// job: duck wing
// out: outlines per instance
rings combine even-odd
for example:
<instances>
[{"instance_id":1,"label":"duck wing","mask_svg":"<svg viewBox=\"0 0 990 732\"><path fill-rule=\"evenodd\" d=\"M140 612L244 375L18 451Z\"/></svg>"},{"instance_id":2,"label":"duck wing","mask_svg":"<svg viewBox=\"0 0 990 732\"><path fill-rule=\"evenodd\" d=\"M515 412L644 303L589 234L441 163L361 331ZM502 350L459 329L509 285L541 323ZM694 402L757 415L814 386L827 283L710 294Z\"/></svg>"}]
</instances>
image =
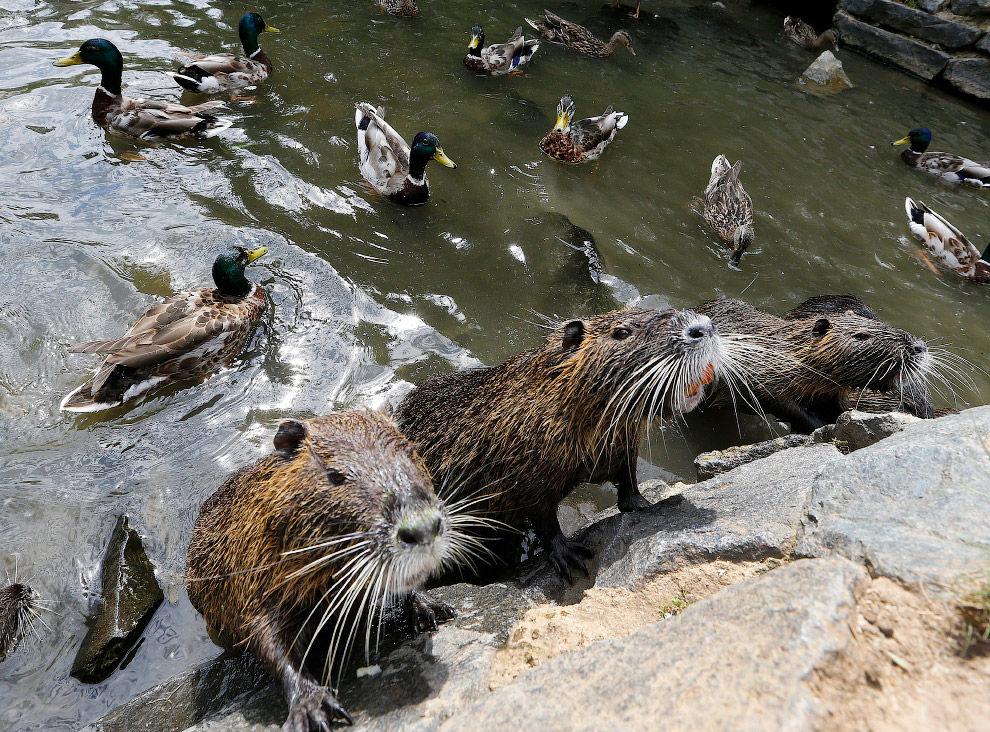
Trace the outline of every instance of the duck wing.
<instances>
[{"instance_id":1,"label":"duck wing","mask_svg":"<svg viewBox=\"0 0 990 732\"><path fill-rule=\"evenodd\" d=\"M357 126L360 161L359 165L363 175L378 191L383 192L395 182L401 181L408 175L410 147L384 119L385 110L381 107L376 108L367 103L356 103L355 121Z\"/></svg>"},{"instance_id":2,"label":"duck wing","mask_svg":"<svg viewBox=\"0 0 990 732\"><path fill-rule=\"evenodd\" d=\"M126 134L143 139L151 139L192 134L204 137L212 136L231 125L231 121L206 113L206 111L223 105L222 101L217 100L189 107L174 103L147 99L133 99L124 97L120 107L110 121L110 126Z\"/></svg>"}]
</instances>

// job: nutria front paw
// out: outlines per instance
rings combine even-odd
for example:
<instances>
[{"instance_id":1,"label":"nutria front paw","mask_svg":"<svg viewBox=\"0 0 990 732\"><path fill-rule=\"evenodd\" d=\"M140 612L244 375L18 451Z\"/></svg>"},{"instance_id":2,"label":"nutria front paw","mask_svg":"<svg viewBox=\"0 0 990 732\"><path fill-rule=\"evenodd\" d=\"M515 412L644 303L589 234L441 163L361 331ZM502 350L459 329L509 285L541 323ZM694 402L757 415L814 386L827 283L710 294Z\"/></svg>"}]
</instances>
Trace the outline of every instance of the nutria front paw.
<instances>
[{"instance_id":1,"label":"nutria front paw","mask_svg":"<svg viewBox=\"0 0 990 732\"><path fill-rule=\"evenodd\" d=\"M573 576L572 569L580 570L586 577L590 576L586 561L593 556L593 551L580 542L568 540L561 534L555 537L549 555L550 562L559 575L566 579L569 583L573 583Z\"/></svg>"},{"instance_id":2,"label":"nutria front paw","mask_svg":"<svg viewBox=\"0 0 990 732\"><path fill-rule=\"evenodd\" d=\"M406 610L410 625L414 636L418 636L422 630L438 630L438 624L456 617L456 610L451 606L441 601L433 599L428 593L417 591L408 593Z\"/></svg>"},{"instance_id":3,"label":"nutria front paw","mask_svg":"<svg viewBox=\"0 0 990 732\"><path fill-rule=\"evenodd\" d=\"M315 685L307 690L300 693L292 703L287 720L282 727L282 732L331 732L331 726L335 723L353 724L352 719L348 713L340 704L331 690L325 687Z\"/></svg>"},{"instance_id":4,"label":"nutria front paw","mask_svg":"<svg viewBox=\"0 0 990 732\"><path fill-rule=\"evenodd\" d=\"M617 503L618 509L622 512L631 512L645 510L653 505L641 494L637 492L626 496L620 496Z\"/></svg>"}]
</instances>

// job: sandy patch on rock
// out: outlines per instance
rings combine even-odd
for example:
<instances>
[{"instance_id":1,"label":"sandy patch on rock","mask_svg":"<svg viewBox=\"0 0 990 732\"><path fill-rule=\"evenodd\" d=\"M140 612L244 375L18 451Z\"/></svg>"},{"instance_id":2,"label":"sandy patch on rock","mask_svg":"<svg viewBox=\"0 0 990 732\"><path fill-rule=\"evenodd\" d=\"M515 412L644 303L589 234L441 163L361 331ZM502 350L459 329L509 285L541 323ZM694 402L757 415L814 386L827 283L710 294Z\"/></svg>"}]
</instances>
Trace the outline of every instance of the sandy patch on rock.
<instances>
[{"instance_id":1,"label":"sandy patch on rock","mask_svg":"<svg viewBox=\"0 0 990 732\"><path fill-rule=\"evenodd\" d=\"M977 655L981 649L972 649L969 658L961 656L963 623L956 609L950 605L937 603L886 578L873 580L857 603L856 627L850 627L854 640L831 664L818 670L810 683L826 714L821 728L826 732L902 732L906 730L926 729L954 732L987 732L990 723L990 655Z\"/></svg>"},{"instance_id":2,"label":"sandy patch on rock","mask_svg":"<svg viewBox=\"0 0 990 732\"><path fill-rule=\"evenodd\" d=\"M655 578L637 589L589 587L577 603L565 605L544 605L528 610L510 634L507 645L496 653L489 685L492 691L507 684L527 669L538 666L559 655L579 649L601 640L626 636L647 625L659 622L680 612L692 603L709 596L728 586L781 565L778 559L756 562L733 562L722 560L687 567Z\"/></svg>"}]
</instances>

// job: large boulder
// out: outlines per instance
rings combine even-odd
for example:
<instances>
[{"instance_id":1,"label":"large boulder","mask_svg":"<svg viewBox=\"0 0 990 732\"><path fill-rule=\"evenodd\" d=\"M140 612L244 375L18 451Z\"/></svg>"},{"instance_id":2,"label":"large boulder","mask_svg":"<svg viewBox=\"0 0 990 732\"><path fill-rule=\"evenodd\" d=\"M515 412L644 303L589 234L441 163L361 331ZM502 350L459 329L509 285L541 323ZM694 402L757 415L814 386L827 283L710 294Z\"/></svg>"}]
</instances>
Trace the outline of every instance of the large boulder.
<instances>
[{"instance_id":1,"label":"large boulder","mask_svg":"<svg viewBox=\"0 0 990 732\"><path fill-rule=\"evenodd\" d=\"M823 466L821 475L814 483L812 501L805 518L803 534L795 549L797 556L842 556L867 565L873 573L909 583L923 582L932 592L945 592L961 574L987 567L988 559L986 547L990 545L990 407L980 407L935 420L922 420L905 426L903 430L878 443Z\"/></svg>"},{"instance_id":2,"label":"large boulder","mask_svg":"<svg viewBox=\"0 0 990 732\"><path fill-rule=\"evenodd\" d=\"M844 10L878 25L906 33L928 42L938 44L948 49L957 49L971 45L984 33L978 28L934 15L891 0L843 0L842 5Z\"/></svg>"},{"instance_id":3,"label":"large boulder","mask_svg":"<svg viewBox=\"0 0 990 732\"><path fill-rule=\"evenodd\" d=\"M809 81L817 84L829 91L839 91L853 86L841 63L830 50L826 50L802 73L802 80Z\"/></svg>"},{"instance_id":4,"label":"large boulder","mask_svg":"<svg viewBox=\"0 0 990 732\"><path fill-rule=\"evenodd\" d=\"M948 54L923 43L873 26L868 23L856 19L844 12L838 12L834 18L834 26L839 31L842 41L845 45L909 71L927 80L931 80L944 69L950 58Z\"/></svg>"},{"instance_id":5,"label":"large boulder","mask_svg":"<svg viewBox=\"0 0 990 732\"><path fill-rule=\"evenodd\" d=\"M990 58L974 57L970 58L954 58L950 60L942 77L953 87L959 91L986 100L990 100Z\"/></svg>"},{"instance_id":6,"label":"large boulder","mask_svg":"<svg viewBox=\"0 0 990 732\"><path fill-rule=\"evenodd\" d=\"M801 561L732 586L690 607L680 615L646 627L629 636L601 642L557 658L522 674L512 683L489 694L446 720L439 729L445 732L460 732L464 730L567 732L613 730L654 732L691 730L697 732L788 730L796 732L818 730L824 713L805 680L851 643L856 597L867 576L863 568L842 560Z\"/></svg>"},{"instance_id":7,"label":"large boulder","mask_svg":"<svg viewBox=\"0 0 990 732\"><path fill-rule=\"evenodd\" d=\"M977 16L990 16L990 0L952 0L951 8L953 12L960 15Z\"/></svg>"}]
</instances>

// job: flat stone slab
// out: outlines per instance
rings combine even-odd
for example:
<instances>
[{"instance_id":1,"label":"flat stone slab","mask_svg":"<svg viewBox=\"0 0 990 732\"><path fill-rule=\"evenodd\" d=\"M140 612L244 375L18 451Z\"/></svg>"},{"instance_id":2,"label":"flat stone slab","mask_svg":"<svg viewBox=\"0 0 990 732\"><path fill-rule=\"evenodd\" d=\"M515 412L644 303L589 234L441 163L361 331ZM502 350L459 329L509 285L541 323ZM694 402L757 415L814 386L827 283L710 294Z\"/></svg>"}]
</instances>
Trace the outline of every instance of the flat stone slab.
<instances>
[{"instance_id":1,"label":"flat stone slab","mask_svg":"<svg viewBox=\"0 0 990 732\"><path fill-rule=\"evenodd\" d=\"M924 582L931 591L945 591L959 574L986 567L990 542L990 407L979 407L939 419L918 421L880 442L824 466L813 487L813 497L795 553L799 556L842 556L867 565L872 573L911 583Z\"/></svg>"},{"instance_id":2,"label":"flat stone slab","mask_svg":"<svg viewBox=\"0 0 990 732\"><path fill-rule=\"evenodd\" d=\"M687 564L716 559L756 559L788 556L796 542L803 515L811 497L811 488L823 464L842 457L833 445L824 444L790 449L692 486L645 511L614 515L591 526L580 538L595 549L598 566L596 586L635 586L662 572L671 571Z\"/></svg>"},{"instance_id":3,"label":"flat stone slab","mask_svg":"<svg viewBox=\"0 0 990 732\"><path fill-rule=\"evenodd\" d=\"M971 45L983 35L983 31L976 27L943 18L924 11L912 8L892 0L843 0L842 8L848 12L885 27L906 33L928 42L938 44L948 49L957 49Z\"/></svg>"},{"instance_id":4,"label":"flat stone slab","mask_svg":"<svg viewBox=\"0 0 990 732\"><path fill-rule=\"evenodd\" d=\"M911 72L927 80L931 80L944 69L949 59L948 54L915 40L873 26L868 23L858 20L843 12L839 12L834 16L833 25L839 32L843 44Z\"/></svg>"},{"instance_id":5,"label":"flat stone slab","mask_svg":"<svg viewBox=\"0 0 990 732\"><path fill-rule=\"evenodd\" d=\"M880 413L861 412L856 410L851 410L840 414L834 425L827 425L814 431L811 436L812 442L826 442L839 441L845 453L852 452L874 444L902 430L906 425L921 421L918 417L900 412Z\"/></svg>"},{"instance_id":6,"label":"flat stone slab","mask_svg":"<svg viewBox=\"0 0 990 732\"><path fill-rule=\"evenodd\" d=\"M952 0L951 8L952 12L960 15L979 16L985 17L990 16L990 0Z\"/></svg>"},{"instance_id":7,"label":"flat stone slab","mask_svg":"<svg viewBox=\"0 0 990 732\"><path fill-rule=\"evenodd\" d=\"M849 562L835 560L802 560L730 587L689 607L681 614L620 639L602 641L526 671L514 681L457 712L439 728L444 732L483 730L490 732L527 730L579 732L609 730L661 732L668 730L702 732L787 730L794 732L819 730L824 714L808 686L815 669L825 665L850 643L857 594L866 578L865 570Z\"/></svg>"},{"instance_id":8,"label":"flat stone slab","mask_svg":"<svg viewBox=\"0 0 990 732\"><path fill-rule=\"evenodd\" d=\"M781 437L749 445L730 447L724 450L712 451L699 454L694 461L699 481L704 481L758 459L762 459L782 450L805 445L809 442L809 435L790 434Z\"/></svg>"},{"instance_id":9,"label":"flat stone slab","mask_svg":"<svg viewBox=\"0 0 990 732\"><path fill-rule=\"evenodd\" d=\"M958 91L986 100L990 100L990 58L975 57L971 58L954 58L950 60L942 77Z\"/></svg>"}]
</instances>

